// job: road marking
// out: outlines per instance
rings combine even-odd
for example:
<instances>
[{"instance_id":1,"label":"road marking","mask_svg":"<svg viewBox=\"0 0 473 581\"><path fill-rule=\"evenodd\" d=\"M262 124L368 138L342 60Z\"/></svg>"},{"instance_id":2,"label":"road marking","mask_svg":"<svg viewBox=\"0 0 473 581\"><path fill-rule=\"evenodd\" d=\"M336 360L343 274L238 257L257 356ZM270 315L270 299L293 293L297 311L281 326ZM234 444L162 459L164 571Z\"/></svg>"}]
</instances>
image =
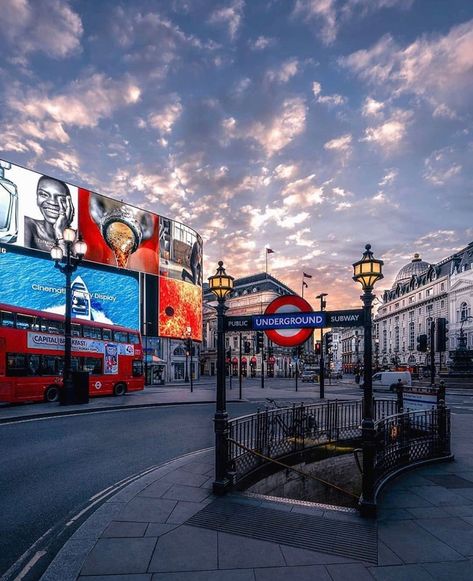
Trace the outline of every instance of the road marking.
<instances>
[{"instance_id":1,"label":"road marking","mask_svg":"<svg viewBox=\"0 0 473 581\"><path fill-rule=\"evenodd\" d=\"M15 580L16 581L21 581L29 572L34 566L46 553L46 551L42 550L44 551L38 551L29 561L18 575Z\"/></svg>"},{"instance_id":2,"label":"road marking","mask_svg":"<svg viewBox=\"0 0 473 581\"><path fill-rule=\"evenodd\" d=\"M10 576L14 570L18 568L22 563L35 549L38 544L46 537L50 534L54 527L51 527L38 539L26 550L8 570L4 573L0 579L0 581L7 581L11 578ZM35 554L41 553L43 551L39 551ZM45 554L45 552L42 553ZM17 579L17 577L14 578Z\"/></svg>"}]
</instances>

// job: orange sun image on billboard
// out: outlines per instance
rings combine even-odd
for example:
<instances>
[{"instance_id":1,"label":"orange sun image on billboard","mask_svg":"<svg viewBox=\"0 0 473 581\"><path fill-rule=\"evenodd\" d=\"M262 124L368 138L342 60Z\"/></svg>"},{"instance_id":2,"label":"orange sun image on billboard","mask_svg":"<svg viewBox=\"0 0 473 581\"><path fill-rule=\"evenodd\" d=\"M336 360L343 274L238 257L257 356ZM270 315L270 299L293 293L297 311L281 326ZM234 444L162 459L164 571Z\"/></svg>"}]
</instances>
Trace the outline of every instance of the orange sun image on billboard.
<instances>
[{"instance_id":1,"label":"orange sun image on billboard","mask_svg":"<svg viewBox=\"0 0 473 581\"><path fill-rule=\"evenodd\" d=\"M159 277L159 335L164 337L183 338L189 337L194 340L198 341L202 341L202 289L198 286L165 277ZM188 328L190 328L190 336L188 333Z\"/></svg>"}]
</instances>

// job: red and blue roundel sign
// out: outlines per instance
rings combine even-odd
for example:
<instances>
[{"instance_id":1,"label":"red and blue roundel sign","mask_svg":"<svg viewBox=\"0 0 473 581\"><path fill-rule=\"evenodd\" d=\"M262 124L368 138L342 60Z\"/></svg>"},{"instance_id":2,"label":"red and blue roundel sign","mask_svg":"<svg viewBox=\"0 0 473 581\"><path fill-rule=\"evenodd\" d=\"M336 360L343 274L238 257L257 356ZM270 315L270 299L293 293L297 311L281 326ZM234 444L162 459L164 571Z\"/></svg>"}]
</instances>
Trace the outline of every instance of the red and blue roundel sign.
<instances>
[{"instance_id":1,"label":"red and blue roundel sign","mask_svg":"<svg viewBox=\"0 0 473 581\"><path fill-rule=\"evenodd\" d=\"M300 345L306 341L312 334L313 328L294 328L292 329L277 329L265 330L267 337L274 343L278 345L287 347ZM304 299L296 295L285 295L277 298L269 304L265 311L265 315L302 312L307 313L313 310L310 304Z\"/></svg>"}]
</instances>

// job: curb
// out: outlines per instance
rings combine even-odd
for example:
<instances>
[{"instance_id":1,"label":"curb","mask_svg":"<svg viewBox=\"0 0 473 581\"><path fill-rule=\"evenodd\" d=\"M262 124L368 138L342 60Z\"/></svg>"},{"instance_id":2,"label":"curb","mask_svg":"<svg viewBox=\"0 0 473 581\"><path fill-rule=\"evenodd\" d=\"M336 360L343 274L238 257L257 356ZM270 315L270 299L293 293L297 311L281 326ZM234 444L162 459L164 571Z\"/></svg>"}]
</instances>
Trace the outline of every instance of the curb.
<instances>
[{"instance_id":1,"label":"curb","mask_svg":"<svg viewBox=\"0 0 473 581\"><path fill-rule=\"evenodd\" d=\"M214 447L210 447L185 454L146 470L132 478L137 478L119 490L99 506L80 526L69 538L57 553L40 578L40 581L76 581L85 559L109 524L121 511L124 506L145 488L154 482L161 473L166 474L185 463L189 459L210 452Z\"/></svg>"}]
</instances>

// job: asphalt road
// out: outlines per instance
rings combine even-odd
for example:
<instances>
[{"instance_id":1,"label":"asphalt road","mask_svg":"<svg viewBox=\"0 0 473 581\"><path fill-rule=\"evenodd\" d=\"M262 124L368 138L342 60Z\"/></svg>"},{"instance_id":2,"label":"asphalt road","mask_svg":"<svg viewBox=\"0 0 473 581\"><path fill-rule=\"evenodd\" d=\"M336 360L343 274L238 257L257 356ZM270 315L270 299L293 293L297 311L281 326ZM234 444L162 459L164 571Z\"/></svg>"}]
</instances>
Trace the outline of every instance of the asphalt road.
<instances>
[{"instance_id":1,"label":"asphalt road","mask_svg":"<svg viewBox=\"0 0 473 581\"><path fill-rule=\"evenodd\" d=\"M51 527L78 512L91 497L122 479L183 454L213 445L213 423L211 419L215 406L197 404L190 406L163 407L151 409L139 409L63 417L0 426L0 455L2 467L0 477L0 573L5 573L29 547ZM255 410L256 404L229 404L230 415L241 415Z\"/></svg>"}]
</instances>

